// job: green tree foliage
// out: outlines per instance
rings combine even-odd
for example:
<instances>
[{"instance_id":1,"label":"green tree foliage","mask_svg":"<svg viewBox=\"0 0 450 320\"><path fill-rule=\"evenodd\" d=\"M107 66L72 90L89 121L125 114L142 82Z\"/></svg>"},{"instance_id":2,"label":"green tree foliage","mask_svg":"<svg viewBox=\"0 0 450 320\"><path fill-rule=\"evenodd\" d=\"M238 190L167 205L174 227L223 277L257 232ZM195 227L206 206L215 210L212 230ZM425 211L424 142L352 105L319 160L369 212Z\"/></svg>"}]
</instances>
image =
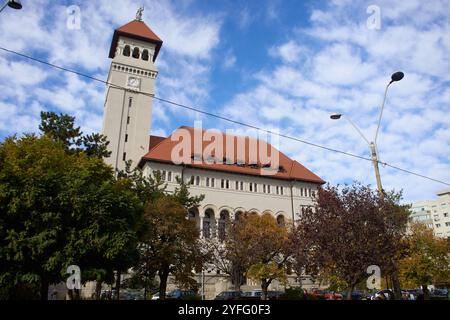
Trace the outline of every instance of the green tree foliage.
<instances>
[{"instance_id":1,"label":"green tree foliage","mask_svg":"<svg viewBox=\"0 0 450 320\"><path fill-rule=\"evenodd\" d=\"M399 264L400 278L403 285L411 288L422 287L426 299L428 296L427 285L435 283L446 283L450 282L450 243L445 239L438 238L433 234L433 230L428 228L425 224L416 222L411 224L409 233L405 239L406 246L403 259L401 259Z\"/></svg>"},{"instance_id":2,"label":"green tree foliage","mask_svg":"<svg viewBox=\"0 0 450 320\"><path fill-rule=\"evenodd\" d=\"M75 118L65 114L57 114L53 112L41 112L41 123L39 126L39 130L45 135L56 141L60 142L62 144L66 151L75 152L79 152L84 151L88 156L102 158L111 156L111 153L107 149L109 142L105 136L95 133L83 136L80 127L75 127Z\"/></svg>"},{"instance_id":3,"label":"green tree foliage","mask_svg":"<svg viewBox=\"0 0 450 320\"><path fill-rule=\"evenodd\" d=\"M168 277L171 273L180 286L192 288L197 285L192 273L194 266L200 269L207 256L201 249L199 241L199 233L194 223L187 220L187 210L198 206L205 196L191 196L189 190L189 184L184 183L182 179L177 178L178 185L171 195L167 190L167 185L163 180L160 171L154 171L152 175L145 176L139 168L132 171L128 170L120 172L121 176L129 178L133 183L133 190L145 207L145 213L144 218L140 226L138 250L139 250L139 259L134 268L134 276L140 279L143 284L145 293L150 288L153 280L156 275L160 278L161 299L165 298Z\"/></svg>"},{"instance_id":4,"label":"green tree foliage","mask_svg":"<svg viewBox=\"0 0 450 320\"><path fill-rule=\"evenodd\" d=\"M141 241L141 256L140 265L137 270L146 275L151 276L157 274L160 280L160 299L165 299L165 294L167 286L167 279L171 273L175 277L176 281L184 287L188 287L195 284L192 278L194 269L198 270L203 264L205 258L202 253L198 230L194 222L187 219L187 211L185 207L181 205L178 198L172 195L165 195L152 202L148 202L145 209L145 216L147 229Z\"/></svg>"},{"instance_id":5,"label":"green tree foliage","mask_svg":"<svg viewBox=\"0 0 450 320\"><path fill-rule=\"evenodd\" d=\"M275 280L285 283L287 272L287 263L290 256L291 248L291 244L288 229L283 226L279 226L275 218L269 214L264 214L260 216L252 214L248 214L243 216L242 221L238 221L235 227L235 232L246 234L250 238L252 243L250 254L251 266L247 273L248 277L252 278L261 282L261 287L263 291L263 299L267 299L267 293L269 285Z\"/></svg>"},{"instance_id":6,"label":"green tree foliage","mask_svg":"<svg viewBox=\"0 0 450 320\"><path fill-rule=\"evenodd\" d=\"M113 270L125 270L132 265L137 256L136 245L137 240L136 229L142 215L142 205L132 189L132 182L126 179L115 180L112 170L97 157L89 157L85 152L77 153L67 152L67 145L63 144L73 138L74 134L65 132L70 130L61 130L61 139L54 139L47 135L40 137L29 135L19 139L14 137L8 138L0 144L0 287L6 288L3 292L6 298L14 298L20 287L26 286L37 289L42 299L47 299L48 284L64 282L67 265L77 264L88 278L105 280L112 275ZM52 119L48 127L55 125Z\"/></svg>"}]
</instances>

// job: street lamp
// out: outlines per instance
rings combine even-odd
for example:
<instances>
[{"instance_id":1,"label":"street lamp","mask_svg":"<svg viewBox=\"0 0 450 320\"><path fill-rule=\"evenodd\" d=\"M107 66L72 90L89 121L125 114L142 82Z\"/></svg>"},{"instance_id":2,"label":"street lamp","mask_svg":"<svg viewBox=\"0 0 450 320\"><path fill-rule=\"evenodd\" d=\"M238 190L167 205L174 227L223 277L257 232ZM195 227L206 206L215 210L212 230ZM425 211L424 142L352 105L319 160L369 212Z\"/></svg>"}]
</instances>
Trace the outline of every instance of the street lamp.
<instances>
[{"instance_id":1,"label":"street lamp","mask_svg":"<svg viewBox=\"0 0 450 320\"><path fill-rule=\"evenodd\" d=\"M22 9L22 5L20 0L9 0L1 7L0 12L1 12L8 6L13 9L19 10Z\"/></svg>"},{"instance_id":2,"label":"street lamp","mask_svg":"<svg viewBox=\"0 0 450 320\"><path fill-rule=\"evenodd\" d=\"M361 136L368 144L370 148L372 160L374 167L376 178L378 190L381 196L384 194L382 186L381 180L378 163L379 163L377 151L377 140L382 118L388 91L389 88L392 83L400 81L404 78L404 72L397 72L391 75L391 80L387 86L385 92L382 104L375 136L374 140L371 142L366 138L360 129L356 125L349 117L344 117L357 131ZM344 116L341 114L333 114L329 117L333 120L339 120Z\"/></svg>"}]
</instances>

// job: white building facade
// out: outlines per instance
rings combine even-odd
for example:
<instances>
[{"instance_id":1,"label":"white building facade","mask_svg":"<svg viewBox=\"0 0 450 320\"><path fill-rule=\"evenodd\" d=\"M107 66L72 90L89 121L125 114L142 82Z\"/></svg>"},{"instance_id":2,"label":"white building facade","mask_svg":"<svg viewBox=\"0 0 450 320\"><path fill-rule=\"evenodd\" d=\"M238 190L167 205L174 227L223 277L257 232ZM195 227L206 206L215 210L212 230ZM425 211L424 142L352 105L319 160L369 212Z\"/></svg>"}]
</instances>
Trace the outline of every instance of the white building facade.
<instances>
[{"instance_id":1,"label":"white building facade","mask_svg":"<svg viewBox=\"0 0 450 320\"><path fill-rule=\"evenodd\" d=\"M450 188L437 193L437 199L433 200L423 201L412 204L411 212L412 211L411 217L414 221L418 221L426 224L428 227L433 229L436 236L446 238L450 238Z\"/></svg>"},{"instance_id":2,"label":"white building facade","mask_svg":"<svg viewBox=\"0 0 450 320\"><path fill-rule=\"evenodd\" d=\"M167 191L172 193L178 185L177 178L190 183L190 195L205 195L200 206L189 211L189 218L195 220L203 238L224 238L225 222L236 219L241 213L271 214L281 226L296 221L303 208L313 206L318 187L326 182L296 161L291 159L264 141L247 137L232 136L222 133L217 136L221 141L209 156L199 155L195 138L201 136L200 146L207 149L212 139L204 139L205 131L196 128L182 127L175 130L170 137L150 136L152 116L152 97L158 72L154 63L162 44L161 39L137 16L135 20L115 30L109 55L112 61L108 79L107 93L104 110L103 133L110 140L109 150L112 154L105 161L117 171L124 170L127 161L132 160L132 166L138 165L147 177L159 170L167 184ZM207 298L214 298L215 295L233 287L226 277L214 273L208 274L209 280L206 292ZM174 159L173 151L180 142L173 138L182 131L191 135L186 139L192 139L188 149L183 151L185 160L180 162ZM281 290L281 285L274 282L272 288ZM270 157L262 157L264 150L269 150ZM228 144L230 138L238 144ZM292 275L292 281L296 282L296 277ZM309 280L305 277L303 285Z\"/></svg>"}]
</instances>

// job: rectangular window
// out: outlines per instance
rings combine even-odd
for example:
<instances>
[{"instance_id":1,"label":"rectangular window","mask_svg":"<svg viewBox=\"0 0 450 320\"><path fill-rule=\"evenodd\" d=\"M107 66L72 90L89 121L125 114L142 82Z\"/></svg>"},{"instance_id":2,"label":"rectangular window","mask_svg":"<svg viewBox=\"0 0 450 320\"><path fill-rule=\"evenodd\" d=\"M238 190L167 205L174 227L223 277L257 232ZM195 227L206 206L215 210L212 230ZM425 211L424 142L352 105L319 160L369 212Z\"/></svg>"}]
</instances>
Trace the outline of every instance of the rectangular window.
<instances>
[{"instance_id":1,"label":"rectangular window","mask_svg":"<svg viewBox=\"0 0 450 320\"><path fill-rule=\"evenodd\" d=\"M164 181L166 180L166 171L163 170L161 174L161 178L163 182Z\"/></svg>"},{"instance_id":2,"label":"rectangular window","mask_svg":"<svg viewBox=\"0 0 450 320\"><path fill-rule=\"evenodd\" d=\"M201 177L197 176L195 182L196 186L200 186L200 178Z\"/></svg>"},{"instance_id":3,"label":"rectangular window","mask_svg":"<svg viewBox=\"0 0 450 320\"><path fill-rule=\"evenodd\" d=\"M266 186L264 183L263 188L263 193L266 193Z\"/></svg>"},{"instance_id":4,"label":"rectangular window","mask_svg":"<svg viewBox=\"0 0 450 320\"><path fill-rule=\"evenodd\" d=\"M284 187L282 186L281 185L280 190L281 195L284 195Z\"/></svg>"},{"instance_id":5,"label":"rectangular window","mask_svg":"<svg viewBox=\"0 0 450 320\"><path fill-rule=\"evenodd\" d=\"M130 117L128 115L127 120L127 124L130 124Z\"/></svg>"},{"instance_id":6,"label":"rectangular window","mask_svg":"<svg viewBox=\"0 0 450 320\"><path fill-rule=\"evenodd\" d=\"M300 192L302 198L303 196L303 188L300 188Z\"/></svg>"},{"instance_id":7,"label":"rectangular window","mask_svg":"<svg viewBox=\"0 0 450 320\"><path fill-rule=\"evenodd\" d=\"M271 191L271 186L269 185L267 185L267 193L269 193L270 195Z\"/></svg>"},{"instance_id":8,"label":"rectangular window","mask_svg":"<svg viewBox=\"0 0 450 320\"><path fill-rule=\"evenodd\" d=\"M125 134L125 143L128 142L128 134Z\"/></svg>"},{"instance_id":9,"label":"rectangular window","mask_svg":"<svg viewBox=\"0 0 450 320\"><path fill-rule=\"evenodd\" d=\"M253 192L253 183L250 183L249 186L249 191L252 192Z\"/></svg>"},{"instance_id":10,"label":"rectangular window","mask_svg":"<svg viewBox=\"0 0 450 320\"><path fill-rule=\"evenodd\" d=\"M276 194L279 195L279 186L276 186Z\"/></svg>"},{"instance_id":11,"label":"rectangular window","mask_svg":"<svg viewBox=\"0 0 450 320\"><path fill-rule=\"evenodd\" d=\"M193 185L194 183L194 181L195 177L193 176L191 176L190 180L190 184Z\"/></svg>"},{"instance_id":12,"label":"rectangular window","mask_svg":"<svg viewBox=\"0 0 450 320\"><path fill-rule=\"evenodd\" d=\"M225 180L223 179L221 179L221 188L224 189L225 187Z\"/></svg>"},{"instance_id":13,"label":"rectangular window","mask_svg":"<svg viewBox=\"0 0 450 320\"><path fill-rule=\"evenodd\" d=\"M124 152L123 155L123 161L126 161L126 152Z\"/></svg>"},{"instance_id":14,"label":"rectangular window","mask_svg":"<svg viewBox=\"0 0 450 320\"><path fill-rule=\"evenodd\" d=\"M129 101L129 105L128 105L130 109L132 106L133 97L132 99L130 96Z\"/></svg>"},{"instance_id":15,"label":"rectangular window","mask_svg":"<svg viewBox=\"0 0 450 320\"><path fill-rule=\"evenodd\" d=\"M237 180L235 183L235 189L238 190L239 190L239 183Z\"/></svg>"},{"instance_id":16,"label":"rectangular window","mask_svg":"<svg viewBox=\"0 0 450 320\"><path fill-rule=\"evenodd\" d=\"M211 187L214 188L215 186L215 178L211 178Z\"/></svg>"},{"instance_id":17,"label":"rectangular window","mask_svg":"<svg viewBox=\"0 0 450 320\"><path fill-rule=\"evenodd\" d=\"M228 180L226 180L226 189L229 189L230 187L230 181Z\"/></svg>"},{"instance_id":18,"label":"rectangular window","mask_svg":"<svg viewBox=\"0 0 450 320\"><path fill-rule=\"evenodd\" d=\"M244 184L241 180L240 185L240 190L243 191L244 189Z\"/></svg>"},{"instance_id":19,"label":"rectangular window","mask_svg":"<svg viewBox=\"0 0 450 320\"><path fill-rule=\"evenodd\" d=\"M209 187L210 185L210 179L208 176L206 179L206 187Z\"/></svg>"},{"instance_id":20,"label":"rectangular window","mask_svg":"<svg viewBox=\"0 0 450 320\"><path fill-rule=\"evenodd\" d=\"M258 186L255 182L254 187L254 192L258 192Z\"/></svg>"},{"instance_id":21,"label":"rectangular window","mask_svg":"<svg viewBox=\"0 0 450 320\"><path fill-rule=\"evenodd\" d=\"M168 173L168 177L167 179L170 183L172 180L172 172L170 171Z\"/></svg>"}]
</instances>

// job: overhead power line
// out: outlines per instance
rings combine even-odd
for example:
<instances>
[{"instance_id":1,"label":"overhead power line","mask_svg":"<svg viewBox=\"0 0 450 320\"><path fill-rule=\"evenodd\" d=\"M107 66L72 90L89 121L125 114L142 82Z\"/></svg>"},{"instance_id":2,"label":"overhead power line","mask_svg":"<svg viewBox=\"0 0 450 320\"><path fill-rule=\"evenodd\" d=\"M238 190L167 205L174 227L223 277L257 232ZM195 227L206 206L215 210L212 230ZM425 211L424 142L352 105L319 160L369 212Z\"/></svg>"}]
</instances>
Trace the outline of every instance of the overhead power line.
<instances>
[{"instance_id":1,"label":"overhead power line","mask_svg":"<svg viewBox=\"0 0 450 320\"><path fill-rule=\"evenodd\" d=\"M370 158L358 155L348 152L325 146L298 138L284 134L239 121L217 114L209 112L159 97L158 97L151 93L139 91L137 93L147 96L159 101L178 107L189 110L222 120L227 122L261 131L269 134L274 135L328 151L363 160L372 162L373 160ZM39 63L70 73L95 81L120 89L129 90L128 88L107 82L108 81L91 76L81 72L63 67L16 51L5 48L0 46L0 50L10 53L35 62ZM432 181L449 186L450 186L450 183L405 169L382 161L378 161L379 164L383 165L402 172Z\"/></svg>"}]
</instances>

